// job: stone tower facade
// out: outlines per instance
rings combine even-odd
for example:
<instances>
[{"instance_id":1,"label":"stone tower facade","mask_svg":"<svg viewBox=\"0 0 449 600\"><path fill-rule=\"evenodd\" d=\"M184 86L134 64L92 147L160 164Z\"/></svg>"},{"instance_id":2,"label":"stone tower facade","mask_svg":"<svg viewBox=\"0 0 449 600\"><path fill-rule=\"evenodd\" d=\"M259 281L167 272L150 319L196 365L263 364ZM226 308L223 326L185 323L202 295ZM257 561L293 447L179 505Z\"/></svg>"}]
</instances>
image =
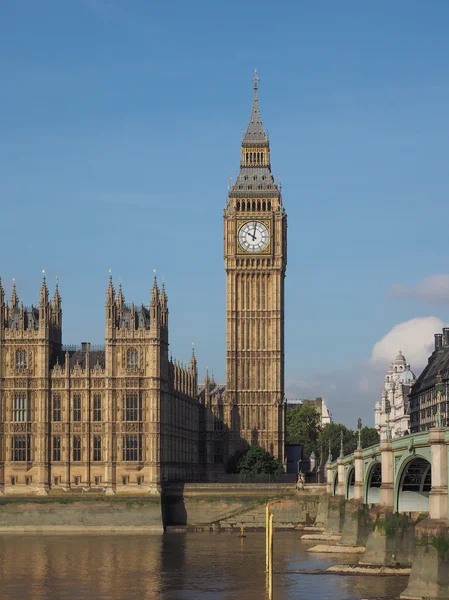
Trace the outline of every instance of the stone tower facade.
<instances>
[{"instance_id":1,"label":"stone tower facade","mask_svg":"<svg viewBox=\"0 0 449 600\"><path fill-rule=\"evenodd\" d=\"M44 276L38 306L26 308L19 303L15 285L9 303L5 302L4 291L0 282L0 493L46 493L51 489L67 492L93 489L110 493L146 492L159 493L163 481L198 479L200 475L198 456L199 412L196 359L193 353L188 367L171 361L168 352L168 301L164 286L160 290L155 279L147 306L126 304L121 286L116 294L111 277L106 295L106 326L105 345L97 349L85 342L79 346L62 346L62 310L58 285L51 302Z\"/></svg>"},{"instance_id":2,"label":"stone tower facade","mask_svg":"<svg viewBox=\"0 0 449 600\"><path fill-rule=\"evenodd\" d=\"M261 121L258 98L258 76L254 80L254 96L250 120L241 145L240 171L235 183L230 188L224 214L224 256L226 275L226 399L225 422L229 437L229 455L248 444L259 444L282 461L284 457L284 282L287 260L287 218L282 202L280 185L274 180L271 170L269 140Z\"/></svg>"}]
</instances>

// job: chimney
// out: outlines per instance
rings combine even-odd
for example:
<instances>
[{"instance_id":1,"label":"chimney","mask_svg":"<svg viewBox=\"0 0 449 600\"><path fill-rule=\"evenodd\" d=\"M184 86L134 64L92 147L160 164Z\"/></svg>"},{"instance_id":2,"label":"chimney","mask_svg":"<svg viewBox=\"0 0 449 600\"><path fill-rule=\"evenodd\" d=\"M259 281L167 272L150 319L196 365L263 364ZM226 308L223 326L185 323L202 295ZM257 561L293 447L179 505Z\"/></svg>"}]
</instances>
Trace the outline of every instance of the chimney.
<instances>
[{"instance_id":1,"label":"chimney","mask_svg":"<svg viewBox=\"0 0 449 600\"><path fill-rule=\"evenodd\" d=\"M443 347L448 347L449 345L449 327L444 327L443 330Z\"/></svg>"},{"instance_id":2,"label":"chimney","mask_svg":"<svg viewBox=\"0 0 449 600\"><path fill-rule=\"evenodd\" d=\"M436 334L434 335L435 339L435 351L437 351L441 349L443 344L442 339L443 338L443 334Z\"/></svg>"},{"instance_id":3,"label":"chimney","mask_svg":"<svg viewBox=\"0 0 449 600\"><path fill-rule=\"evenodd\" d=\"M81 342L82 352L87 353L90 351L90 342Z\"/></svg>"}]
</instances>

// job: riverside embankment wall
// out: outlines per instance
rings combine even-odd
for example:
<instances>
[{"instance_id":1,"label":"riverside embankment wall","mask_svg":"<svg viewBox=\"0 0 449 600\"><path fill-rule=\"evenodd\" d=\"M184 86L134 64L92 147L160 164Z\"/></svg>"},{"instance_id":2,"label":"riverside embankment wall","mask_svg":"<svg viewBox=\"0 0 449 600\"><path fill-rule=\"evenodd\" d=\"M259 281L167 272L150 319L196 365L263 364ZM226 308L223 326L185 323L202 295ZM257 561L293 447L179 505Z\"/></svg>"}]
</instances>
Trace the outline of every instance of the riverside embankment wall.
<instances>
[{"instance_id":1,"label":"riverside embankment wall","mask_svg":"<svg viewBox=\"0 0 449 600\"><path fill-rule=\"evenodd\" d=\"M188 484L165 487L161 496L146 496L130 497L87 493L81 496L59 495L51 493L47 496L39 497L0 496L0 533L15 532L130 532L141 533L162 532L166 526L186 526L208 528L232 528L236 527L257 528L265 525L265 503L269 502L276 527L292 528L302 524L312 524L315 520L325 491L324 486L312 486L298 492L292 484Z\"/></svg>"},{"instance_id":2,"label":"riverside embankment wall","mask_svg":"<svg viewBox=\"0 0 449 600\"><path fill-rule=\"evenodd\" d=\"M164 520L167 525L203 526L207 525L227 528L232 527L262 527L265 523L264 505L268 502L273 513L275 526L294 527L301 524L313 523L317 517L320 501L325 493L325 486L311 486L298 492L293 484L188 484L179 487L173 486L164 490Z\"/></svg>"}]
</instances>

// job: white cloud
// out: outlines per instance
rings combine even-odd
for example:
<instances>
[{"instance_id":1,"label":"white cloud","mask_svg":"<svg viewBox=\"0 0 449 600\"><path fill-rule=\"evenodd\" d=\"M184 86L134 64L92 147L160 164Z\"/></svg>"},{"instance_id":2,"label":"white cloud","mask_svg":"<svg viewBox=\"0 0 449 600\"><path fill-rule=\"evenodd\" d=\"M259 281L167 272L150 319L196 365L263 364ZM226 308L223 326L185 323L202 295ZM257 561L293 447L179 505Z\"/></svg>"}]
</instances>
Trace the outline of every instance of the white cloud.
<instances>
[{"instance_id":1,"label":"white cloud","mask_svg":"<svg viewBox=\"0 0 449 600\"><path fill-rule=\"evenodd\" d=\"M400 349L410 364L413 370L418 370L426 364L429 356L433 350L434 344L434 334L440 332L444 324L439 318L432 316L427 317L415 318L396 325L380 340L374 345L371 356L371 364L389 363L395 358Z\"/></svg>"},{"instance_id":2,"label":"white cloud","mask_svg":"<svg viewBox=\"0 0 449 600\"><path fill-rule=\"evenodd\" d=\"M412 297L417 298L423 301L447 304L449 303L449 274L436 274L428 277L418 283L414 286L409 286L402 284L393 285L389 292L389 296L400 297Z\"/></svg>"}]
</instances>

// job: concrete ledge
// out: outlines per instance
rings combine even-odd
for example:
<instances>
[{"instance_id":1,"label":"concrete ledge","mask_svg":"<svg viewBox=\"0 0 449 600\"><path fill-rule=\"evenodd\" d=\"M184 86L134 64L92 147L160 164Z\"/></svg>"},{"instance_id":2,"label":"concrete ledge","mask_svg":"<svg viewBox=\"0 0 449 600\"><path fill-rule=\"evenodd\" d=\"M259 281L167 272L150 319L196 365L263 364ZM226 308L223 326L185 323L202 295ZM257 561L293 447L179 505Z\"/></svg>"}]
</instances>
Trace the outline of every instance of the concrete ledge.
<instances>
[{"instance_id":1,"label":"concrete ledge","mask_svg":"<svg viewBox=\"0 0 449 600\"><path fill-rule=\"evenodd\" d=\"M161 534L165 531L162 526L51 526L27 526L5 527L0 527L0 534L38 534L42 533L49 534L67 534L65 533L76 534L97 533L102 534L106 533L125 534Z\"/></svg>"},{"instance_id":2,"label":"concrete ledge","mask_svg":"<svg viewBox=\"0 0 449 600\"><path fill-rule=\"evenodd\" d=\"M351 554L359 554L364 552L365 548L361 546L341 546L332 545L334 546L329 545L321 544L323 545L318 545L311 548L307 549L308 552L319 553L328 553Z\"/></svg>"},{"instance_id":3,"label":"concrete ledge","mask_svg":"<svg viewBox=\"0 0 449 600\"><path fill-rule=\"evenodd\" d=\"M323 541L340 541L341 537L341 535L337 534L306 534L301 537L301 540L305 540L306 541L310 540Z\"/></svg>"},{"instance_id":4,"label":"concrete ledge","mask_svg":"<svg viewBox=\"0 0 449 600\"><path fill-rule=\"evenodd\" d=\"M406 576L410 575L411 568L397 568L381 566L382 567L364 567L356 565L335 565L327 568L325 572L348 575L371 575L375 576L382 575L395 575Z\"/></svg>"}]
</instances>

